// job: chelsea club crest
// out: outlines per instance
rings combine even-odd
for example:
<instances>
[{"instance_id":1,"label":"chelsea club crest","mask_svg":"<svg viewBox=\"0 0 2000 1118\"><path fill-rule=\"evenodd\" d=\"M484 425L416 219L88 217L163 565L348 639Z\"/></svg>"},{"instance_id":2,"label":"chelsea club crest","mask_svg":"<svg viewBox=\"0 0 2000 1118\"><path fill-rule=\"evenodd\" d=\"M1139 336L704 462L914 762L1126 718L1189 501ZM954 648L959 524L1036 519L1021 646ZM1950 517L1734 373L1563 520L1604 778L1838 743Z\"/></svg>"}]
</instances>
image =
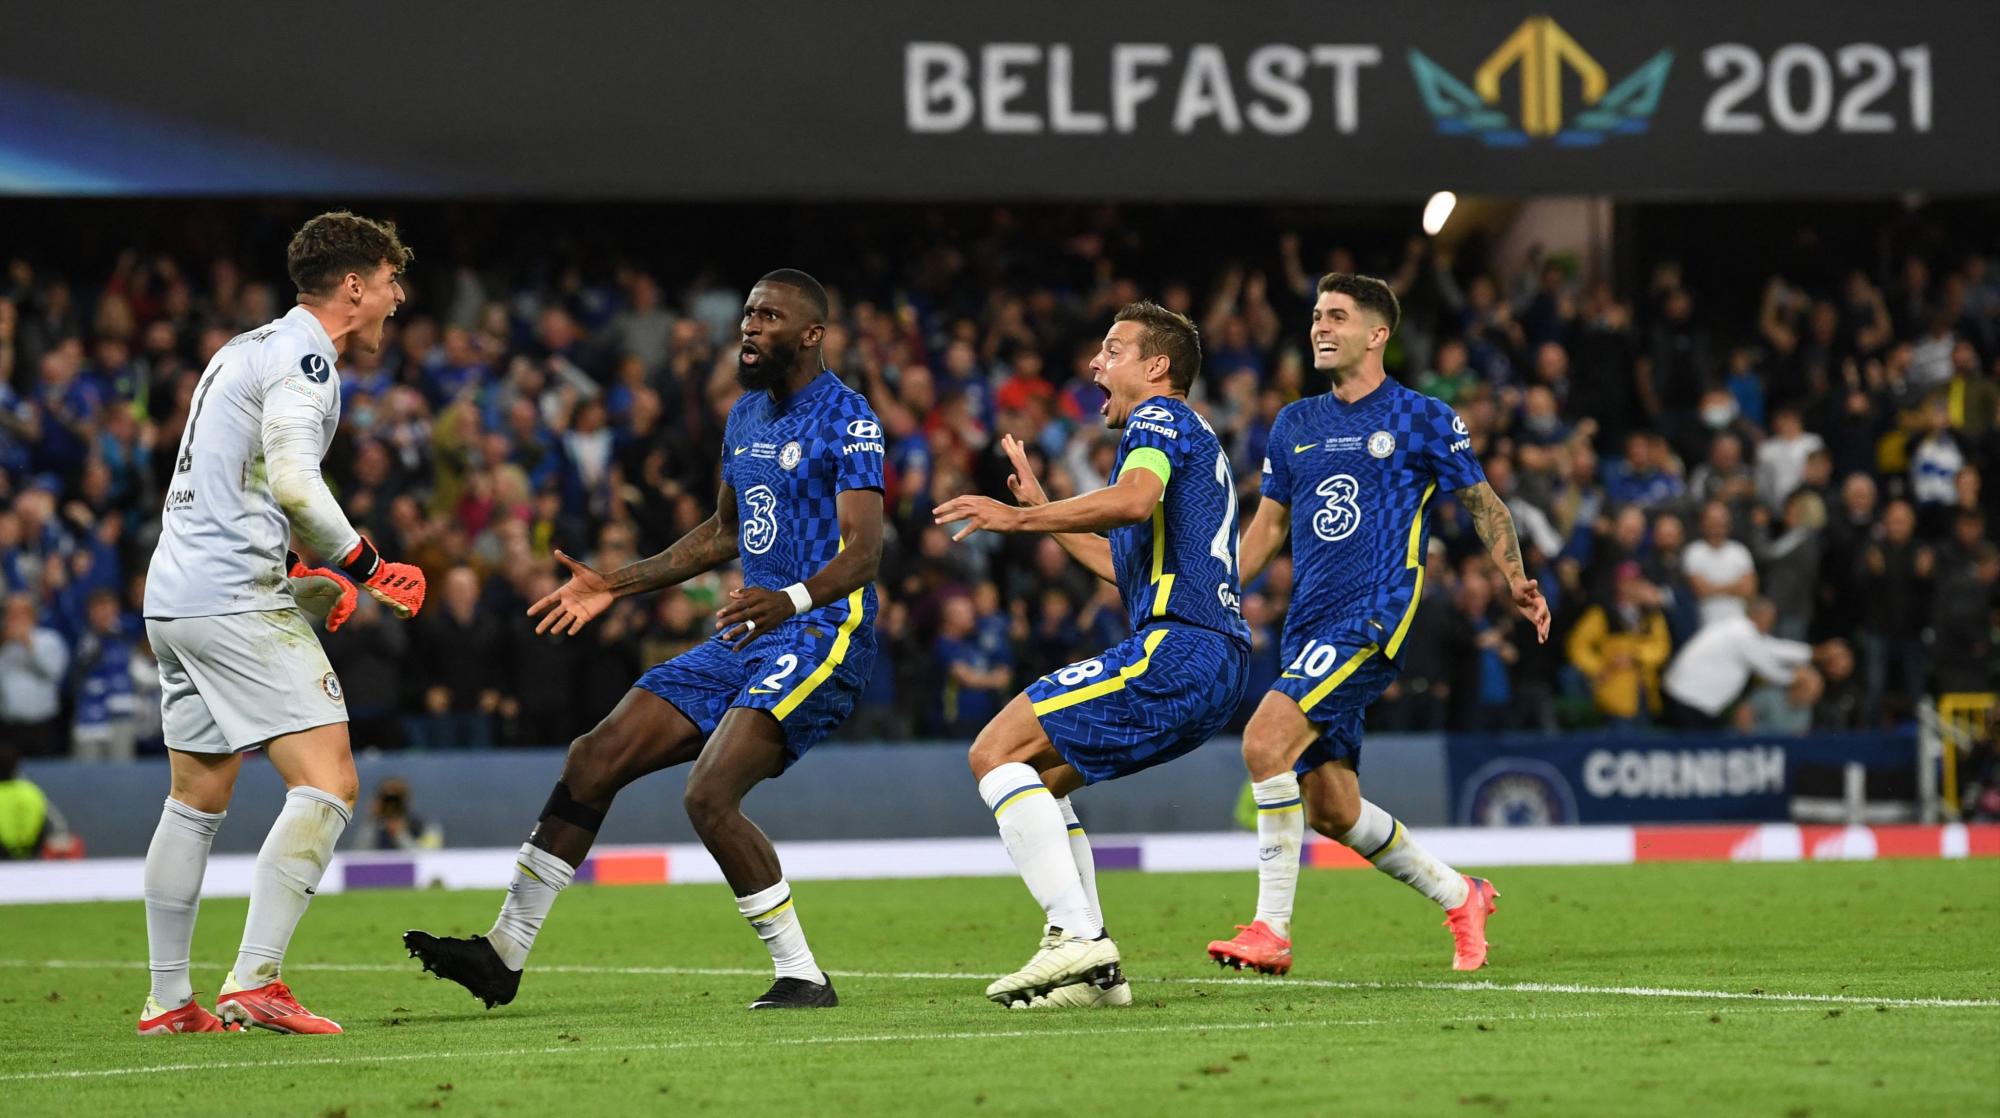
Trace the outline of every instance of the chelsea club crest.
<instances>
[{"instance_id":1,"label":"chelsea club crest","mask_svg":"<svg viewBox=\"0 0 2000 1118\"><path fill-rule=\"evenodd\" d=\"M781 449L778 459L780 465L783 469L790 470L796 467L802 459L802 448L800 443L796 441L790 441Z\"/></svg>"},{"instance_id":2,"label":"chelsea club crest","mask_svg":"<svg viewBox=\"0 0 2000 1118\"><path fill-rule=\"evenodd\" d=\"M1369 453L1376 458L1387 458L1395 451L1395 437L1385 430L1378 430L1369 437L1366 446Z\"/></svg>"}]
</instances>

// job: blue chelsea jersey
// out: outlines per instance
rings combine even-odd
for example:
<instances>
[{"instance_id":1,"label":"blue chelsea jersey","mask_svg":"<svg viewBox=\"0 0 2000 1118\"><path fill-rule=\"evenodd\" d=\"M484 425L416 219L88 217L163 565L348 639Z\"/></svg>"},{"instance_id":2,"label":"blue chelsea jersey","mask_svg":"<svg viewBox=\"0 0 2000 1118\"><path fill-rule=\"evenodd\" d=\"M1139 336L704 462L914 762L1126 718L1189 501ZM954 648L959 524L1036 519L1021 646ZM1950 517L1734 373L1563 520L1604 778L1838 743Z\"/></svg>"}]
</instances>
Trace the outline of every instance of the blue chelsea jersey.
<instances>
[{"instance_id":1,"label":"blue chelsea jersey","mask_svg":"<svg viewBox=\"0 0 2000 1118\"><path fill-rule=\"evenodd\" d=\"M1158 621L1176 622L1220 632L1248 646L1250 632L1240 613L1241 588L1235 561L1238 535L1236 486L1226 456L1209 425L1182 399L1164 396L1146 400L1132 412L1123 430L1113 475L1120 478L1127 469L1147 468L1166 473L1164 493L1146 521L1109 532L1117 585L1135 631Z\"/></svg>"},{"instance_id":2,"label":"blue chelsea jersey","mask_svg":"<svg viewBox=\"0 0 2000 1118\"><path fill-rule=\"evenodd\" d=\"M1343 643L1378 645L1391 660L1398 660L1420 594L1428 536L1428 513L1437 490L1454 491L1485 481L1464 423L1449 406L1387 378L1374 391L1349 405L1330 393L1296 401L1281 410L1271 431L1262 478L1261 494L1290 506L1294 591L1286 619L1287 648L1294 634Z\"/></svg>"},{"instance_id":3,"label":"blue chelsea jersey","mask_svg":"<svg viewBox=\"0 0 2000 1118\"><path fill-rule=\"evenodd\" d=\"M836 495L850 489L882 489L885 448L881 426L864 397L848 388L829 372L823 372L801 391L779 405L766 391L746 392L728 414L722 451L722 475L737 497L739 551L746 585L777 590L812 577L842 549ZM877 598L871 583L842 600L823 604L798 619L821 624L828 639L841 629L862 640L872 640Z\"/></svg>"}]
</instances>

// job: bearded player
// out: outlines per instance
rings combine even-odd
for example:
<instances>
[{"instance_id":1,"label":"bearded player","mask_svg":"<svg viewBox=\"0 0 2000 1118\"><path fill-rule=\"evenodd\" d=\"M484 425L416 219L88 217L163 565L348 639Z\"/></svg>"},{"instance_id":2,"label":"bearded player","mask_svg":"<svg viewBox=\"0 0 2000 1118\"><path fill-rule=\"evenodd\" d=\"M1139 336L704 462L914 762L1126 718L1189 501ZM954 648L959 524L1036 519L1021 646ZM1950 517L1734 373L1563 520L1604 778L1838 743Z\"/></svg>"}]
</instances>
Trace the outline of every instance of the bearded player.
<instances>
[{"instance_id":1,"label":"bearded player","mask_svg":"<svg viewBox=\"0 0 2000 1118\"><path fill-rule=\"evenodd\" d=\"M1072 664L1032 683L982 730L969 752L972 771L1005 845L1046 919L1040 948L1019 971L992 982L985 995L1001 1005L1101 1006L1130 1004L1117 947L1104 930L1090 846L1067 796L1084 785L1125 776L1184 755L1222 728L1241 701L1250 645L1235 567L1236 495L1228 460L1211 428L1185 400L1202 360L1196 329L1185 317L1147 302L1121 309L1091 364L1095 382L1106 391L1105 426L1122 430L1111 486L1052 504L1031 472L1023 447L1010 436L1003 442L1016 470L1009 483L1023 508L975 496L956 497L933 511L938 523L966 521L955 539L981 528L998 532L1050 532L1083 567L1119 588L1135 635L1097 657Z\"/></svg>"},{"instance_id":2,"label":"bearded player","mask_svg":"<svg viewBox=\"0 0 2000 1118\"><path fill-rule=\"evenodd\" d=\"M744 309L738 379L745 391L726 422L717 512L659 555L604 574L557 552L572 578L529 608L542 632L575 634L620 597L663 589L741 557L745 584L717 614L717 637L645 673L608 716L570 746L562 772L527 843L519 851L514 879L494 927L484 936L445 938L410 930L403 942L428 970L459 983L491 1007L512 1001L532 946L560 890L574 880L620 788L653 771L693 761L684 800L690 821L736 894L738 908L773 956L777 981L750 1009L836 1006L833 984L814 960L772 844L739 807L756 784L781 774L846 719L870 674L874 657L875 578L881 549L884 442L868 403L820 366L828 309L825 291L809 274L785 268L766 275L752 288Z\"/></svg>"},{"instance_id":3,"label":"bearded player","mask_svg":"<svg viewBox=\"0 0 2000 1118\"><path fill-rule=\"evenodd\" d=\"M1262 501L1241 540L1242 579L1255 579L1291 536L1296 587L1285 622L1281 659L1287 666L1246 727L1243 747L1257 806L1260 886L1255 918L1231 940L1211 942L1207 951L1219 964L1282 975L1292 966L1291 921L1305 823L1442 906L1455 944L1454 969L1475 970L1487 961L1485 926L1498 894L1489 881L1460 874L1417 845L1400 822L1362 796L1357 776L1365 710L1398 675L1402 650L1421 595L1430 503L1440 488L1453 494L1471 516L1481 540L1508 582L1514 605L1546 641L1550 617L1537 583L1526 577L1511 515L1485 479L1462 422L1447 404L1405 388L1385 375L1382 352L1399 323L1400 309L1392 290L1377 278L1335 273L1320 280L1310 333L1316 368L1332 377L1332 392L1286 405L1275 421L1263 470Z\"/></svg>"},{"instance_id":4,"label":"bearded player","mask_svg":"<svg viewBox=\"0 0 2000 1118\"><path fill-rule=\"evenodd\" d=\"M358 584L406 619L422 606L426 579L414 565L388 562L352 527L321 477L321 461L339 423L340 392L334 364L350 347L373 354L404 295L398 278L411 257L391 225L336 211L307 221L288 245L287 264L300 304L282 318L231 340L216 353L195 388L147 579L144 608L149 641L159 660L163 729L170 760L170 794L146 857L144 887L152 987L137 1028L141 1035L223 1031L249 1025L282 1033L336 1034L341 1026L301 1007L280 975L286 948L351 817L358 789L341 687L301 607L337 628L354 609ZM211 1014L194 1000L188 956L208 853L226 813L244 754L261 747L289 791L256 861L243 940ZM308 568L286 549L293 532L339 569Z\"/></svg>"}]
</instances>

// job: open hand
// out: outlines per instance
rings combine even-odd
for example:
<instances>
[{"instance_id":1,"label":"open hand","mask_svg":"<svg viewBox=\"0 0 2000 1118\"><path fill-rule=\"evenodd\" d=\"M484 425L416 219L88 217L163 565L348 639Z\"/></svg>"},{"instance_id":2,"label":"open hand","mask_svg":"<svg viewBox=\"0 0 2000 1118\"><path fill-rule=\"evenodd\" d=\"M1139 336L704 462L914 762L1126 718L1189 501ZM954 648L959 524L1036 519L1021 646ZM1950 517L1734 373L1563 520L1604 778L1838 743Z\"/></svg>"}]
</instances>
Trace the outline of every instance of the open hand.
<instances>
[{"instance_id":1,"label":"open hand","mask_svg":"<svg viewBox=\"0 0 2000 1118\"><path fill-rule=\"evenodd\" d=\"M1002 533L1020 532L1024 516L1022 508L1003 504L988 497L967 495L951 499L934 509L934 524L944 524L957 521L965 521L965 525L951 537L954 542L961 541L979 529Z\"/></svg>"},{"instance_id":2,"label":"open hand","mask_svg":"<svg viewBox=\"0 0 2000 1118\"><path fill-rule=\"evenodd\" d=\"M553 556L571 572L571 579L556 590L530 606L527 612L530 617L542 617L535 632L559 635L579 633L584 625L610 607L615 599L606 579L597 571L557 550Z\"/></svg>"},{"instance_id":3,"label":"open hand","mask_svg":"<svg viewBox=\"0 0 2000 1118\"><path fill-rule=\"evenodd\" d=\"M1035 473L1026 453L1026 446L1012 434L1002 436L1001 444L1015 471L1008 476L1007 483L1018 503L1025 506L1036 506L1048 503L1048 498Z\"/></svg>"}]
</instances>

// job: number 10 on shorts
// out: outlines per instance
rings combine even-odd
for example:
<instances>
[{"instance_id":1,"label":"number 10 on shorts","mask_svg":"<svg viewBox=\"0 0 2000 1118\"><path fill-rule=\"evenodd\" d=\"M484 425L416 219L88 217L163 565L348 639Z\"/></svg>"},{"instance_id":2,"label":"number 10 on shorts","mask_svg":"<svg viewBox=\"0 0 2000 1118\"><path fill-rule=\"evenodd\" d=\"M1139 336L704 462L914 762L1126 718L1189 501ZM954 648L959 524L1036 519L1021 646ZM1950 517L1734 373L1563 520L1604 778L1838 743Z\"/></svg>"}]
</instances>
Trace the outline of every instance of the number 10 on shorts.
<instances>
[{"instance_id":1,"label":"number 10 on shorts","mask_svg":"<svg viewBox=\"0 0 2000 1118\"><path fill-rule=\"evenodd\" d=\"M1324 676L1340 658L1338 648L1333 644L1315 640L1308 643L1298 656L1285 670L1289 673L1296 673L1315 678Z\"/></svg>"}]
</instances>

